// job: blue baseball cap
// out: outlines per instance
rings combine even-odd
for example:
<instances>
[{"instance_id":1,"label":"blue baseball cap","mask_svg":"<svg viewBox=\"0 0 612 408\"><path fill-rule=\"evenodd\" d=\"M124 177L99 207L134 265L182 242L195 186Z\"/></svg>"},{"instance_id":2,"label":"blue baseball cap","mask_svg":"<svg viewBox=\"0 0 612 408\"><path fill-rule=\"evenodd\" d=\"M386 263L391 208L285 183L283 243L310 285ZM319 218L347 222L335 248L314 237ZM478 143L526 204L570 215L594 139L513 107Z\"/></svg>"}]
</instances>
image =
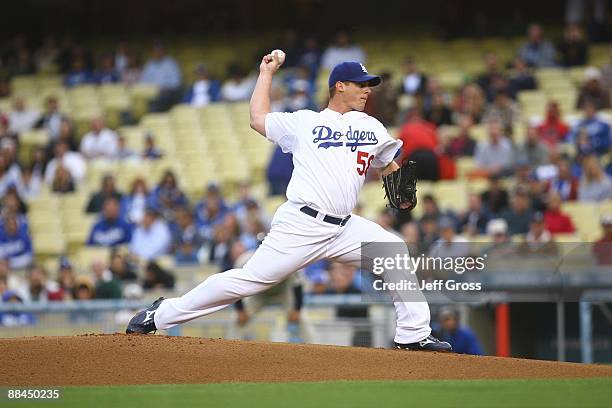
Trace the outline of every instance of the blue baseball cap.
<instances>
[{"instance_id":1,"label":"blue baseball cap","mask_svg":"<svg viewBox=\"0 0 612 408\"><path fill-rule=\"evenodd\" d=\"M346 81L355 82L368 82L370 86L378 86L382 81L381 76L370 75L364 65L358 62L342 62L334 67L330 75L328 83L330 89L338 82Z\"/></svg>"}]
</instances>

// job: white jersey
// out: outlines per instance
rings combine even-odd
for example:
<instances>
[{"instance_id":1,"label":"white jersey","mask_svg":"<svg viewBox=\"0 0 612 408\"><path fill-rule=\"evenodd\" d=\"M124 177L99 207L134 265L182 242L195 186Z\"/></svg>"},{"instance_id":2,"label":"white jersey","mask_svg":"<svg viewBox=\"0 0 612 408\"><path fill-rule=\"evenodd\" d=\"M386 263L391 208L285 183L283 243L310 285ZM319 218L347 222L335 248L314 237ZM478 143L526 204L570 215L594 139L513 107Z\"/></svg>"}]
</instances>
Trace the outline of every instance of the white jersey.
<instances>
[{"instance_id":1,"label":"white jersey","mask_svg":"<svg viewBox=\"0 0 612 408\"><path fill-rule=\"evenodd\" d=\"M293 154L294 171L287 189L287 197L289 201L310 206L327 214L342 216L350 214L356 204L369 167L382 168L390 163L403 143L391 137L379 121L363 112L353 111L342 114L328 108L320 112L302 110L292 113L270 113L266 115L265 122L266 137L281 147L284 152Z\"/></svg>"}]
</instances>

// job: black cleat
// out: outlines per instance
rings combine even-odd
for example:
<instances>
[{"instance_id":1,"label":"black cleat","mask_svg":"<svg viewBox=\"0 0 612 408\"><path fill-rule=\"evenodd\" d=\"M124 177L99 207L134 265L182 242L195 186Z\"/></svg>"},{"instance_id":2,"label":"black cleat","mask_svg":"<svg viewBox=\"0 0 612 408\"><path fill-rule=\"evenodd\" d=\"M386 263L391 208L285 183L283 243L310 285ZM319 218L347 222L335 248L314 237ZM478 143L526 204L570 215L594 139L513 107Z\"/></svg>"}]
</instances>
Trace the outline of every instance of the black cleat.
<instances>
[{"instance_id":1,"label":"black cleat","mask_svg":"<svg viewBox=\"0 0 612 408\"><path fill-rule=\"evenodd\" d=\"M429 351L448 352L452 352L452 346L448 342L442 341L438 339L431 335L418 342L406 344L402 344L394 342L395 348L400 349L420 351Z\"/></svg>"},{"instance_id":2,"label":"black cleat","mask_svg":"<svg viewBox=\"0 0 612 408\"><path fill-rule=\"evenodd\" d=\"M162 297L160 297L147 308L143 310L138 312L130 321L128 325L126 330L126 334L146 334L151 332L155 332L157 329L154 322L154 316L155 312L161 303L165 299Z\"/></svg>"}]
</instances>

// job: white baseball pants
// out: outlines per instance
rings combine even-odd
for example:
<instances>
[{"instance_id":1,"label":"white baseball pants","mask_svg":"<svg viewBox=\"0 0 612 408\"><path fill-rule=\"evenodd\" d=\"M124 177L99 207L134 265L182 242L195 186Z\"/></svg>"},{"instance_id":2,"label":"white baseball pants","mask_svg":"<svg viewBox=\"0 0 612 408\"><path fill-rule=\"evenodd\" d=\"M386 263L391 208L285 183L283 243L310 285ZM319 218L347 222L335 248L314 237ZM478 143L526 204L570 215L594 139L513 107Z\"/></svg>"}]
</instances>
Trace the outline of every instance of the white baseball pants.
<instances>
[{"instance_id":1,"label":"white baseball pants","mask_svg":"<svg viewBox=\"0 0 612 408\"><path fill-rule=\"evenodd\" d=\"M279 208L274 216L270 232L248 262L241 269L234 269L211 276L183 296L164 300L158 308L154 316L155 325L159 329L167 329L222 309L242 298L257 294L286 279L289 275L315 261L321 259L328 259L361 267L361 242L403 242L401 238L385 230L377 224L357 215L352 215L344 227L322 221L322 216L315 218L303 213L299 209L302 205L286 202ZM420 341L431 333L429 307L425 301L415 302L394 302L396 313L396 328L395 341L399 343L411 343Z\"/></svg>"}]
</instances>

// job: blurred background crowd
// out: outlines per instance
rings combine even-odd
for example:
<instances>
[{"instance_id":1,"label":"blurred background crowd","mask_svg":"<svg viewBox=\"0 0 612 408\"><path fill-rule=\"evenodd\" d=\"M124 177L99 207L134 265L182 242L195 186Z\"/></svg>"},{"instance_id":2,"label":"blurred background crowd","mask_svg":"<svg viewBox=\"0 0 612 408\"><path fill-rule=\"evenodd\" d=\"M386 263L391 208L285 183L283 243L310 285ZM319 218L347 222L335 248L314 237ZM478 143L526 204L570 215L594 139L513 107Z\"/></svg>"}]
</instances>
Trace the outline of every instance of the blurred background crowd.
<instances>
[{"instance_id":1,"label":"blurred background crowd","mask_svg":"<svg viewBox=\"0 0 612 408\"><path fill-rule=\"evenodd\" d=\"M171 291L181 289L182 268L196 266L210 274L226 270L254 251L266 235L274 210L282 201L293 168L291 155L274 148L248 129L247 109L261 56L275 48L283 49L288 57L273 86L273 111L319 110L327 104L327 74L339 61L359 61L385 79L369 98L365 111L385 124L392 135L404 141L399 160L410 159L419 162L419 208L412 214L400 217L385 208L378 174L371 170L357 212L404 238L415 254L427 253L435 242L486 242L508 254L546 249L554 242L600 242L593 246L594 257L600 265L612 265L612 164L610 155L612 110L612 41L611 11L606 2L566 1L563 18L543 25L514 11L500 33L483 14L450 5L445 7L441 32L413 33L311 28L280 29L254 38L239 34L202 41L163 35L154 40L82 38L75 34L14 32L0 40L0 291L3 301L31 302L142 296L142 291ZM359 293L360 274L356 270L320 261L301 272L301 284L311 293ZM304 7L297 11L307 16L310 2L296 2ZM441 314L441 320L455 316L452 310Z\"/></svg>"}]
</instances>

